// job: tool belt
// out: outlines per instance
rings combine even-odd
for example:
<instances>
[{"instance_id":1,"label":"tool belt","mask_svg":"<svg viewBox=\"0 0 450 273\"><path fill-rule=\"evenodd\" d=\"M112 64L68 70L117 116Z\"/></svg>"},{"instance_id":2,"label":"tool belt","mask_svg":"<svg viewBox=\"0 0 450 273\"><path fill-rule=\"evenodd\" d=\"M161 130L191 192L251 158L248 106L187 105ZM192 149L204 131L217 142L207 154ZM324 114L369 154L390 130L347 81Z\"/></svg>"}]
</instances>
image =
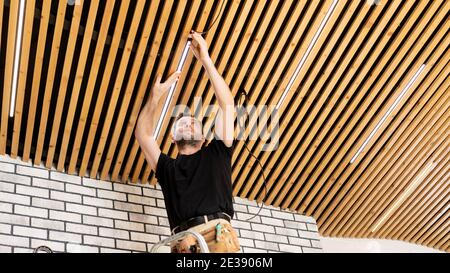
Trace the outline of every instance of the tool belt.
<instances>
[{"instance_id":1,"label":"tool belt","mask_svg":"<svg viewBox=\"0 0 450 273\"><path fill-rule=\"evenodd\" d=\"M217 224L200 232L199 232L204 238L208 246L210 253L234 253L240 251L240 246L237 234L229 222L225 221L221 221ZM194 236L188 234L186 237L177 241L172 244L172 253L200 253L200 249L199 244Z\"/></svg>"},{"instance_id":2,"label":"tool belt","mask_svg":"<svg viewBox=\"0 0 450 273\"><path fill-rule=\"evenodd\" d=\"M216 219L224 219L230 222L231 220L230 216L229 216L225 213L219 212L211 214L197 217L194 217L182 223L178 226L176 227L172 230L172 234L176 234L183 231L188 230L188 229L208 222L209 221Z\"/></svg>"}]
</instances>

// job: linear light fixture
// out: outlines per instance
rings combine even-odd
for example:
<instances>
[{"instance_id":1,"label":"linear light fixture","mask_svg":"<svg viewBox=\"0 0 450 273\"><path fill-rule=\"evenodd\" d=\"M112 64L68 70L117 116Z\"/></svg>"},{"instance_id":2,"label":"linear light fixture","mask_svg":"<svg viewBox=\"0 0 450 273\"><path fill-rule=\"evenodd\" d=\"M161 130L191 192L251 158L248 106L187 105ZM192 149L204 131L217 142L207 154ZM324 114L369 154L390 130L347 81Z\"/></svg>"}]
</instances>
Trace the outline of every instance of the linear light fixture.
<instances>
[{"instance_id":1,"label":"linear light fixture","mask_svg":"<svg viewBox=\"0 0 450 273\"><path fill-rule=\"evenodd\" d=\"M159 136L163 121L168 111L168 109L173 98L174 93L177 83L176 81L171 87L169 91L169 93L166 99L163 109L154 134L154 139L156 140ZM188 40L183 52L182 56L177 68L177 71L182 71L182 69L186 60L191 42L192 41Z\"/></svg>"},{"instance_id":2,"label":"linear light fixture","mask_svg":"<svg viewBox=\"0 0 450 273\"><path fill-rule=\"evenodd\" d=\"M397 209L400 204L404 202L405 199L411 195L412 191L416 189L419 184L419 183L423 181L425 177L427 177L432 170L433 170L437 163L435 162L430 162L420 174L408 187L401 195L396 201L376 224L372 230L372 233L378 230L379 226L385 222L388 217L392 214L395 209Z\"/></svg>"},{"instance_id":3,"label":"linear light fixture","mask_svg":"<svg viewBox=\"0 0 450 273\"><path fill-rule=\"evenodd\" d=\"M403 90L396 100L384 115L383 117L378 123L375 128L368 137L354 156L350 162L350 164L353 164L357 158L362 152L365 148L369 142L374 136L379 129L388 117L396 107L404 96L415 82L426 66L424 63L415 74L413 77Z\"/></svg>"},{"instance_id":4,"label":"linear light fixture","mask_svg":"<svg viewBox=\"0 0 450 273\"><path fill-rule=\"evenodd\" d=\"M302 58L288 84L284 92L277 105L276 106L276 110L278 110L281 106L286 98L287 95L293 84L298 76L299 73L310 53L315 45L329 18L334 10L335 7L338 2L338 0L334 0L320 26L314 37Z\"/></svg>"},{"instance_id":5,"label":"linear light fixture","mask_svg":"<svg viewBox=\"0 0 450 273\"><path fill-rule=\"evenodd\" d=\"M17 88L19 72L20 60L21 46L22 40L23 28L25 9L25 0L20 0L19 16L16 36L15 51L14 63L13 74L11 94L10 113L10 117L14 117L15 106L15 102L16 98Z\"/></svg>"}]
</instances>

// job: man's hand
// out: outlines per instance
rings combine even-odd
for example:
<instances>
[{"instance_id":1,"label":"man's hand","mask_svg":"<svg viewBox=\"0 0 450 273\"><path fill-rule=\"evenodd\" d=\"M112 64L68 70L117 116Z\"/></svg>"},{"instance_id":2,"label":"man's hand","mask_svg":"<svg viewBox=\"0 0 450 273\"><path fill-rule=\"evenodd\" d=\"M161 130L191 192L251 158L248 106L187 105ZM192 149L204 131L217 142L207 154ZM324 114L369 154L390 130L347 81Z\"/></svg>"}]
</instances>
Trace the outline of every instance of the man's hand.
<instances>
[{"instance_id":1,"label":"man's hand","mask_svg":"<svg viewBox=\"0 0 450 273\"><path fill-rule=\"evenodd\" d=\"M161 78L163 77L159 74L156 79L154 86L152 87L151 94L156 102L158 102L163 95L169 91L171 86L178 81L181 74L181 71L177 71L171 75L164 83L161 83Z\"/></svg>"},{"instance_id":2,"label":"man's hand","mask_svg":"<svg viewBox=\"0 0 450 273\"><path fill-rule=\"evenodd\" d=\"M192 50L195 57L202 63L210 59L207 43L203 37L198 33L192 30L190 36L189 34L189 38L192 38L192 43L191 41L190 47Z\"/></svg>"}]
</instances>

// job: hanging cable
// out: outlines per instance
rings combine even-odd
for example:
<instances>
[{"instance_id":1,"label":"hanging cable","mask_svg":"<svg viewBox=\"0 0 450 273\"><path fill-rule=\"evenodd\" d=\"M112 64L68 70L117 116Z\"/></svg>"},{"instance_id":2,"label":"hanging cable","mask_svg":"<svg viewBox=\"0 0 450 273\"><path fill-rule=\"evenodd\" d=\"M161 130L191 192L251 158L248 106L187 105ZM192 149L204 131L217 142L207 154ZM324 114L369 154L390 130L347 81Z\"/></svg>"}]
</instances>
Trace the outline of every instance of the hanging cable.
<instances>
[{"instance_id":1,"label":"hanging cable","mask_svg":"<svg viewBox=\"0 0 450 273\"><path fill-rule=\"evenodd\" d=\"M217 20L220 16L222 12L222 10L224 6L225 0L222 0L222 3L218 14L214 20L213 20L212 24L208 27L206 31L198 32L200 31L192 30L195 31L197 33L201 34L201 35L205 34L210 31L212 27L213 27ZM192 41L192 38L188 38L188 41Z\"/></svg>"}]
</instances>

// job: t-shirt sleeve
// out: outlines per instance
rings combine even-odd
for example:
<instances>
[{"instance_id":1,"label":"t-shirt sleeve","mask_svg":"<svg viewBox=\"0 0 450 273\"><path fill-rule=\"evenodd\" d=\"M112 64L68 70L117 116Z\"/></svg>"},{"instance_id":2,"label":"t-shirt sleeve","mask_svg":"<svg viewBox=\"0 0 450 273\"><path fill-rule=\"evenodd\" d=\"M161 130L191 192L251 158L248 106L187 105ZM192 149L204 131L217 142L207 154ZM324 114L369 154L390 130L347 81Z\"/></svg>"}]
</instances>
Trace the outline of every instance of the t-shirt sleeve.
<instances>
[{"instance_id":1,"label":"t-shirt sleeve","mask_svg":"<svg viewBox=\"0 0 450 273\"><path fill-rule=\"evenodd\" d=\"M158 160L156 169L155 176L157 179L159 184L162 185L167 181L168 177L170 174L171 170L170 170L173 164L174 159L170 158L168 155L161 152L161 153Z\"/></svg>"},{"instance_id":2,"label":"t-shirt sleeve","mask_svg":"<svg viewBox=\"0 0 450 273\"><path fill-rule=\"evenodd\" d=\"M234 145L235 145L234 141L234 139L231 147L227 147L223 141L214 137L208 145L212 152L227 157L231 158L233 153Z\"/></svg>"}]
</instances>

